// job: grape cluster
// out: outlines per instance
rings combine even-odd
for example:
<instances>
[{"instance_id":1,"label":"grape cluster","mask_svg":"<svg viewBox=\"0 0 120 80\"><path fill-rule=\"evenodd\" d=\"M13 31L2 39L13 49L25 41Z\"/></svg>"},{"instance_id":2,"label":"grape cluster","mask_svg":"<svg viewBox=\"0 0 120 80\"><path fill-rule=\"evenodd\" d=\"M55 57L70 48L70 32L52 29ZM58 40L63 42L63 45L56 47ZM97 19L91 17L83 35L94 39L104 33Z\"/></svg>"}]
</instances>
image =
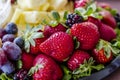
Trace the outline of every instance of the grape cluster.
<instances>
[{"instance_id":1,"label":"grape cluster","mask_svg":"<svg viewBox=\"0 0 120 80\"><path fill-rule=\"evenodd\" d=\"M66 26L72 27L73 24L83 22L83 17L78 15L79 14L68 14L67 17L66 24L65 22Z\"/></svg>"},{"instance_id":2,"label":"grape cluster","mask_svg":"<svg viewBox=\"0 0 120 80\"><path fill-rule=\"evenodd\" d=\"M20 59L22 51L21 47L25 46L24 45L23 39L21 38L16 37L17 32L18 34L18 29L16 24L14 23L8 23L5 28L0 28L0 38L1 42L0 51L0 71L5 72L3 73L9 74L13 73L15 70L15 63L12 62L15 62Z\"/></svg>"}]
</instances>

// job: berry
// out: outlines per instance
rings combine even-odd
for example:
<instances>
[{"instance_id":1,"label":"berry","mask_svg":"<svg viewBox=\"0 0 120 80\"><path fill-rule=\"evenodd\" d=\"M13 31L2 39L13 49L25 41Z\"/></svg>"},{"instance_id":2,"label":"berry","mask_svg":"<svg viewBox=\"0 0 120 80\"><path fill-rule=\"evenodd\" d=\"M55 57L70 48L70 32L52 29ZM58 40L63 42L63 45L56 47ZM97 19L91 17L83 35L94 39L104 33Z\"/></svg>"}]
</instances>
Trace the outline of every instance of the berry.
<instances>
[{"instance_id":1,"label":"berry","mask_svg":"<svg viewBox=\"0 0 120 80\"><path fill-rule=\"evenodd\" d=\"M71 34L77 38L77 39L80 43L80 49L87 50L92 50L96 45L99 40L99 32L97 26L90 22L85 22L81 23L77 23L72 26L71 30Z\"/></svg>"},{"instance_id":2,"label":"berry","mask_svg":"<svg viewBox=\"0 0 120 80\"><path fill-rule=\"evenodd\" d=\"M43 32L44 36L46 37L50 37L53 33L61 31L65 32L66 30L66 28L61 24L56 25L58 26L53 27L49 26L45 26L45 28Z\"/></svg>"},{"instance_id":3,"label":"berry","mask_svg":"<svg viewBox=\"0 0 120 80\"><path fill-rule=\"evenodd\" d=\"M18 37L16 38L15 38L13 42L18 45L22 50L24 46L24 41L22 37Z\"/></svg>"},{"instance_id":4,"label":"berry","mask_svg":"<svg viewBox=\"0 0 120 80\"><path fill-rule=\"evenodd\" d=\"M21 69L14 75L13 80L30 80L32 78L26 74L29 72L25 71L27 70Z\"/></svg>"},{"instance_id":5,"label":"berry","mask_svg":"<svg viewBox=\"0 0 120 80\"><path fill-rule=\"evenodd\" d=\"M17 34L18 30L17 25L14 23L8 23L6 27L5 28L6 33L9 34Z\"/></svg>"},{"instance_id":6,"label":"berry","mask_svg":"<svg viewBox=\"0 0 120 80\"><path fill-rule=\"evenodd\" d=\"M13 41L15 37L15 35L11 34L7 34L3 36L2 41L3 43L7 41L13 42Z\"/></svg>"},{"instance_id":7,"label":"berry","mask_svg":"<svg viewBox=\"0 0 120 80\"><path fill-rule=\"evenodd\" d=\"M72 52L74 48L73 40L71 36L64 32L57 32L55 33L48 38L47 40L42 43L41 43L39 47L42 52L50 56L56 60L59 61L63 61L69 57Z\"/></svg>"},{"instance_id":8,"label":"berry","mask_svg":"<svg viewBox=\"0 0 120 80\"><path fill-rule=\"evenodd\" d=\"M34 40L36 44L34 45L36 46L32 46L31 44L30 49L30 53L36 55L41 53L41 51L39 49L39 45L47 39L45 38L38 38Z\"/></svg>"},{"instance_id":9,"label":"berry","mask_svg":"<svg viewBox=\"0 0 120 80\"><path fill-rule=\"evenodd\" d=\"M0 48L0 67L6 63L7 61L7 57L4 52L2 48Z\"/></svg>"},{"instance_id":10,"label":"berry","mask_svg":"<svg viewBox=\"0 0 120 80\"><path fill-rule=\"evenodd\" d=\"M34 64L33 62L35 68L37 68L34 70L38 70L34 72L36 73L33 73L33 79L36 80L61 80L62 78L62 74L63 76L62 71L61 69L56 62L51 58L50 57L43 54L38 55L35 59L34 62Z\"/></svg>"},{"instance_id":11,"label":"berry","mask_svg":"<svg viewBox=\"0 0 120 80\"><path fill-rule=\"evenodd\" d=\"M105 24L101 23L101 26L99 27L100 37L105 40L108 41L110 41L116 38L116 33L113 28L112 28L109 26Z\"/></svg>"},{"instance_id":12,"label":"berry","mask_svg":"<svg viewBox=\"0 0 120 80\"><path fill-rule=\"evenodd\" d=\"M0 29L0 38L1 38L6 34L5 29L1 28Z\"/></svg>"},{"instance_id":13,"label":"berry","mask_svg":"<svg viewBox=\"0 0 120 80\"><path fill-rule=\"evenodd\" d=\"M103 17L102 21L103 23L108 25L113 28L116 28L116 22L114 18L110 12L108 11L104 11L106 10L100 12L100 13Z\"/></svg>"},{"instance_id":14,"label":"berry","mask_svg":"<svg viewBox=\"0 0 120 80\"><path fill-rule=\"evenodd\" d=\"M112 48L109 42L102 40L100 40L96 48L94 49L93 50L92 54L97 63L101 64L105 64L111 61L113 58Z\"/></svg>"},{"instance_id":15,"label":"berry","mask_svg":"<svg viewBox=\"0 0 120 80\"><path fill-rule=\"evenodd\" d=\"M2 48L5 52L7 56L10 60L15 60L15 61L19 59L21 55L22 51L21 50L15 43L9 42L5 42L2 47Z\"/></svg>"},{"instance_id":16,"label":"berry","mask_svg":"<svg viewBox=\"0 0 120 80\"><path fill-rule=\"evenodd\" d=\"M72 27L73 24L83 22L83 17L76 14L68 14L67 17L66 23L65 24L70 27Z\"/></svg>"},{"instance_id":17,"label":"berry","mask_svg":"<svg viewBox=\"0 0 120 80\"><path fill-rule=\"evenodd\" d=\"M32 55L28 53L24 52L23 52L21 56L22 66L22 68L28 70L33 66L33 62L35 57ZM27 65L26 66L26 64L27 64Z\"/></svg>"},{"instance_id":18,"label":"berry","mask_svg":"<svg viewBox=\"0 0 120 80\"><path fill-rule=\"evenodd\" d=\"M92 0L75 0L74 3L74 8L84 7L88 5L87 4Z\"/></svg>"},{"instance_id":19,"label":"berry","mask_svg":"<svg viewBox=\"0 0 120 80\"><path fill-rule=\"evenodd\" d=\"M9 74L15 71L15 67L14 66L10 61L8 61L0 68L4 73Z\"/></svg>"},{"instance_id":20,"label":"berry","mask_svg":"<svg viewBox=\"0 0 120 80\"><path fill-rule=\"evenodd\" d=\"M78 50L74 52L72 56L68 61L68 66L71 70L75 70L75 69L79 68L80 64L83 64L84 62L84 60L89 60L90 56L87 52L79 50Z\"/></svg>"}]
</instances>

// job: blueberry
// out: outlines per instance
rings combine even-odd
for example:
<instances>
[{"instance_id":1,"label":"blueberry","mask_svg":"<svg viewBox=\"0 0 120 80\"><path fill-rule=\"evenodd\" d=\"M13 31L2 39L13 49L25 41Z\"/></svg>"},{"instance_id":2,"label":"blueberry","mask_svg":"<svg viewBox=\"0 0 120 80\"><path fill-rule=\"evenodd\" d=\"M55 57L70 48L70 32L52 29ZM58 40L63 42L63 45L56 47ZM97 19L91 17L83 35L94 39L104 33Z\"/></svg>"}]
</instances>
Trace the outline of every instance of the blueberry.
<instances>
[{"instance_id":1,"label":"blueberry","mask_svg":"<svg viewBox=\"0 0 120 80\"><path fill-rule=\"evenodd\" d=\"M18 30L17 25L14 23L8 23L6 27L5 28L6 33L9 34L17 34Z\"/></svg>"},{"instance_id":2,"label":"blueberry","mask_svg":"<svg viewBox=\"0 0 120 80\"><path fill-rule=\"evenodd\" d=\"M3 43L7 41L13 42L13 41L15 37L15 35L11 34L7 34L3 36L2 41Z\"/></svg>"},{"instance_id":3,"label":"blueberry","mask_svg":"<svg viewBox=\"0 0 120 80\"><path fill-rule=\"evenodd\" d=\"M22 37L18 37L14 39L14 43L18 45L21 49L24 47L24 41Z\"/></svg>"},{"instance_id":4,"label":"blueberry","mask_svg":"<svg viewBox=\"0 0 120 80\"><path fill-rule=\"evenodd\" d=\"M4 73L9 74L15 71L15 68L13 64L9 61L7 63L6 61L6 65L5 63L1 68L1 69Z\"/></svg>"},{"instance_id":5,"label":"blueberry","mask_svg":"<svg viewBox=\"0 0 120 80\"><path fill-rule=\"evenodd\" d=\"M2 48L5 52L8 58L8 59L16 61L20 59L22 51L21 50L19 47L20 46L18 46L14 43L7 41L8 42L4 42Z\"/></svg>"}]
</instances>

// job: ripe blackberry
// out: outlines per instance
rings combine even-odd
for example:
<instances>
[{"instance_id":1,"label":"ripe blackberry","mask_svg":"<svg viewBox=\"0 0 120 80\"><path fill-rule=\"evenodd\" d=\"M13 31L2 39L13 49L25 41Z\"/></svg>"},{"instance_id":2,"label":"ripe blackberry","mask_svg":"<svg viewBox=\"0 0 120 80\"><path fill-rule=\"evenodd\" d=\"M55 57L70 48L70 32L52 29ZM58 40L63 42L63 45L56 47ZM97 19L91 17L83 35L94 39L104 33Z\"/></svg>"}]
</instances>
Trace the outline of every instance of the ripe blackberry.
<instances>
[{"instance_id":1,"label":"ripe blackberry","mask_svg":"<svg viewBox=\"0 0 120 80\"><path fill-rule=\"evenodd\" d=\"M67 15L67 19L65 24L70 27L72 27L73 24L83 22L83 17L78 15L79 14L76 14L72 13L74 14L69 14Z\"/></svg>"},{"instance_id":2,"label":"ripe blackberry","mask_svg":"<svg viewBox=\"0 0 120 80\"><path fill-rule=\"evenodd\" d=\"M27 75L27 71L23 69L20 69L14 76L13 80L31 80L31 77Z\"/></svg>"},{"instance_id":3,"label":"ripe blackberry","mask_svg":"<svg viewBox=\"0 0 120 80\"><path fill-rule=\"evenodd\" d=\"M120 30L120 14L118 12L114 17L116 21L118 23L118 27Z\"/></svg>"}]
</instances>

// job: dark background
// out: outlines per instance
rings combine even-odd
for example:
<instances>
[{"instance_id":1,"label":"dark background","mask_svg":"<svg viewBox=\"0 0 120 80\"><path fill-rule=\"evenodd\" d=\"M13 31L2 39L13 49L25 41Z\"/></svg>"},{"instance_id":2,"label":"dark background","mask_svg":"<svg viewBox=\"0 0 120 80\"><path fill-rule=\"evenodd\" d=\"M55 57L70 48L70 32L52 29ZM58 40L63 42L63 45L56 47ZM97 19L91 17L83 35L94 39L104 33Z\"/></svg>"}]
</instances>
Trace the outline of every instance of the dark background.
<instances>
[{"instance_id":1,"label":"dark background","mask_svg":"<svg viewBox=\"0 0 120 80\"><path fill-rule=\"evenodd\" d=\"M116 8L120 14L120 0L97 0L100 2L104 2L111 3L109 4L113 7L111 8ZM108 76L104 79L102 80L120 80L120 68L118 69L110 75Z\"/></svg>"}]
</instances>

